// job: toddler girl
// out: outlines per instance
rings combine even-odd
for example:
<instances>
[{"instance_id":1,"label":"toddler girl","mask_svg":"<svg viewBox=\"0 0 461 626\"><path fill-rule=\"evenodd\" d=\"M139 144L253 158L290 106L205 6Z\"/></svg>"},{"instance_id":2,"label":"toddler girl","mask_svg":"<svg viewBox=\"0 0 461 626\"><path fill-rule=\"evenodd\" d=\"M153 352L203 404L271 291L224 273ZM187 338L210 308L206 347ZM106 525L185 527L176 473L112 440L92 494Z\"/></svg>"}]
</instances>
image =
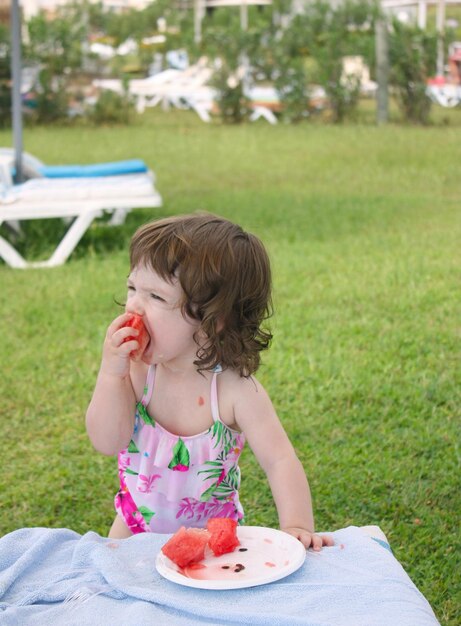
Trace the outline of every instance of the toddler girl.
<instances>
[{"instance_id":1,"label":"toddler girl","mask_svg":"<svg viewBox=\"0 0 461 626\"><path fill-rule=\"evenodd\" d=\"M136 232L131 243L126 311L109 325L104 343L100 370L86 417L88 434L95 448L106 455L118 454L120 488L115 498L116 517L109 534L112 538L124 538L140 532L174 533L180 526L205 526L209 517L229 517L243 523L243 511L239 498L240 471L237 463L246 440L268 478L279 516L280 528L316 550L333 543L331 538L315 534L310 492L305 473L263 387L253 375L260 363L260 352L268 347L272 335L260 325L271 313L271 276L268 256L260 240L227 220L208 214L194 214L164 219L147 224ZM130 353L140 348L135 329L124 326L133 314L140 314L151 338L140 357L130 358Z\"/></svg>"}]
</instances>

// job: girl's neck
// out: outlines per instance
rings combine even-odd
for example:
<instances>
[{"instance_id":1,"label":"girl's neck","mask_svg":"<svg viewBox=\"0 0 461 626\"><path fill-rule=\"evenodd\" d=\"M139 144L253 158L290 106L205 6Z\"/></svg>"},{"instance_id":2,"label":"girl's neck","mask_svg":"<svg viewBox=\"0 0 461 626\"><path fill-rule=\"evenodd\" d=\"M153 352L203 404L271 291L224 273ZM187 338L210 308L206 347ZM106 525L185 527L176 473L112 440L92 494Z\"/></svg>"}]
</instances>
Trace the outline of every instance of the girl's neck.
<instances>
[{"instance_id":1,"label":"girl's neck","mask_svg":"<svg viewBox=\"0 0 461 626\"><path fill-rule=\"evenodd\" d=\"M163 371L165 375L180 378L185 378L197 374L197 370L196 365L192 362L188 360L176 360L165 363L160 363L156 365L157 371Z\"/></svg>"}]
</instances>

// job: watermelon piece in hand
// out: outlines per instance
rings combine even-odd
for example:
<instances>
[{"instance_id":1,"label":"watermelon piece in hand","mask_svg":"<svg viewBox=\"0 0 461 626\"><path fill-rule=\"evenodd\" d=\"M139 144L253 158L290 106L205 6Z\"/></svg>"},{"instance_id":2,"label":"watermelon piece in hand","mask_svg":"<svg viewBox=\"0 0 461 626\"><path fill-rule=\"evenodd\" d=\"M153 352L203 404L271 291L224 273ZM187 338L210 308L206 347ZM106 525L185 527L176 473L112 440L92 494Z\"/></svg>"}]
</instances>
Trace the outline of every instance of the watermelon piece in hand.
<instances>
[{"instance_id":1,"label":"watermelon piece in hand","mask_svg":"<svg viewBox=\"0 0 461 626\"><path fill-rule=\"evenodd\" d=\"M141 357L145 350L150 340L150 337L145 326L141 315L136 314L132 314L132 316L124 326L125 327L131 327L139 331L139 335L128 337L122 342L124 343L134 339L138 342L139 346L136 350L131 351L130 356L133 360L137 360Z\"/></svg>"},{"instance_id":2,"label":"watermelon piece in hand","mask_svg":"<svg viewBox=\"0 0 461 626\"><path fill-rule=\"evenodd\" d=\"M211 535L208 544L210 548L216 556L234 551L235 549L240 543L237 537L236 528L237 530L237 523L235 520L228 518L210 518L207 523L207 529Z\"/></svg>"},{"instance_id":3,"label":"watermelon piece in hand","mask_svg":"<svg viewBox=\"0 0 461 626\"><path fill-rule=\"evenodd\" d=\"M162 552L177 565L182 568L205 559L205 549L209 539L209 533L203 529L181 527L167 542L162 548Z\"/></svg>"}]
</instances>

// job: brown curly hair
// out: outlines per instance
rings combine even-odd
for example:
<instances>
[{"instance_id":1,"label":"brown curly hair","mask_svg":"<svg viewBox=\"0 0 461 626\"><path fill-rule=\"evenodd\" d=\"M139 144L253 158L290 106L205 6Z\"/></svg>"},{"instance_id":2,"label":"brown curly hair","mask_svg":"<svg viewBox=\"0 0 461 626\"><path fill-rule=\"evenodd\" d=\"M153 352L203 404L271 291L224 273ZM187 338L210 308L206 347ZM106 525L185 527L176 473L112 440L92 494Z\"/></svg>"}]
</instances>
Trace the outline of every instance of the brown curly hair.
<instances>
[{"instance_id":1,"label":"brown curly hair","mask_svg":"<svg viewBox=\"0 0 461 626\"><path fill-rule=\"evenodd\" d=\"M177 276L184 295L181 307L183 313L198 321L207 338L206 344L199 347L195 363L199 371L211 370L218 365L238 371L241 376L249 376L257 370L260 364L260 352L268 348L273 335L269 330L260 328L262 324L272 313L270 260L264 246L257 237L244 231L240 226L220 217L207 213L196 213L188 215L171 217L148 223L137 230L132 239L130 249L130 270L142 264L155 270L165 281Z\"/></svg>"}]
</instances>

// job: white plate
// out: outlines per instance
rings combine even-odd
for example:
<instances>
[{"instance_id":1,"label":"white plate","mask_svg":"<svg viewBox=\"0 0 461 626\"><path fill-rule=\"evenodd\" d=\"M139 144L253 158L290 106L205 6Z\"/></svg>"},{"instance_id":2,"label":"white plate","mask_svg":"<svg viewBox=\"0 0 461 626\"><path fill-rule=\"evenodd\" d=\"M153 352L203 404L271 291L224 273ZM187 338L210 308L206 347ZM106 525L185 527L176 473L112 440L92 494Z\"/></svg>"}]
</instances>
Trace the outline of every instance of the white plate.
<instances>
[{"instance_id":1,"label":"white plate","mask_svg":"<svg viewBox=\"0 0 461 626\"><path fill-rule=\"evenodd\" d=\"M207 548L206 557L198 564L181 569L159 550L156 560L156 568L161 575L172 582L191 587L218 590L243 588L266 584L283 578L300 568L306 558L306 549L300 541L287 533L271 528L251 526L239 526L236 533L241 544L233 552L216 557Z\"/></svg>"}]
</instances>

